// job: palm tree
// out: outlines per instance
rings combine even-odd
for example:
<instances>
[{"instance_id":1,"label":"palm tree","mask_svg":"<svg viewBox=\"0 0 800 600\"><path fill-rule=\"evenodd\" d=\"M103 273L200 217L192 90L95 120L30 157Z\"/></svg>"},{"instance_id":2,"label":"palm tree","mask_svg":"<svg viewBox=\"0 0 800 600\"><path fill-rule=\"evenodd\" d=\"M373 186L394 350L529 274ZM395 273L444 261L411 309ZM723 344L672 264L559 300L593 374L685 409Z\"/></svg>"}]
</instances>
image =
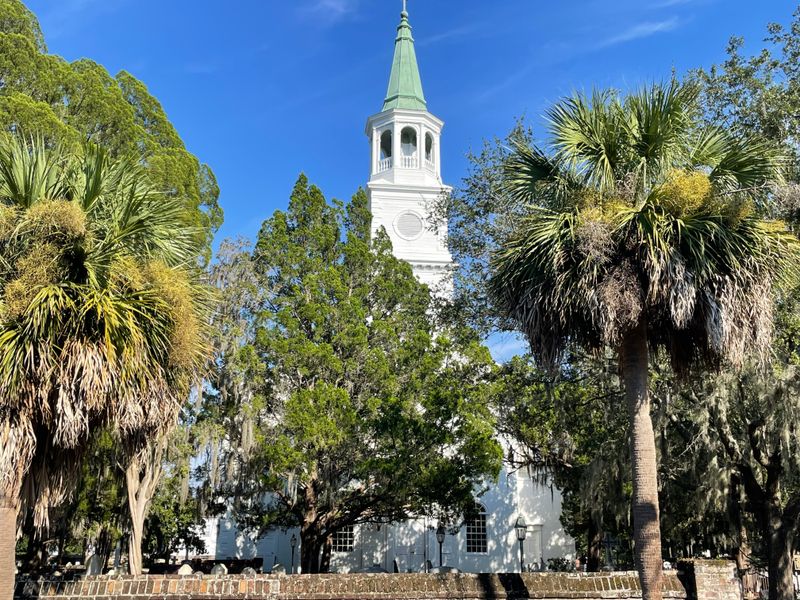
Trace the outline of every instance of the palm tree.
<instances>
[{"instance_id":1,"label":"palm tree","mask_svg":"<svg viewBox=\"0 0 800 600\"><path fill-rule=\"evenodd\" d=\"M781 181L781 158L769 146L751 138L736 138L721 129L699 125L696 89L675 83L654 85L624 98L608 91L564 99L549 112L551 143L547 151L518 142L506 164L507 189L513 200L531 205L529 214L494 256L490 290L499 308L527 335L534 355L544 364L556 368L569 345L614 349L619 358L629 416L633 478L633 518L636 560L645 599L661 599L662 567L656 453L648 392L649 353L664 348L681 374L697 365L718 366L724 360L740 363L747 351L766 352L771 338L772 291L800 256L797 243L783 225L759 217L772 185Z\"/></svg>"},{"instance_id":2,"label":"palm tree","mask_svg":"<svg viewBox=\"0 0 800 600\"><path fill-rule=\"evenodd\" d=\"M156 193L148 182L143 165L133 160L112 161L104 151L91 146L79 154L8 136L0 141L0 541L0 600L12 599L14 583L14 546L19 511L33 510L37 526L46 526L48 510L67 495L90 436L101 427L109 426L132 450L173 422L204 353L201 327L204 302L194 269L197 253L192 229L186 225L181 203Z\"/></svg>"}]
</instances>

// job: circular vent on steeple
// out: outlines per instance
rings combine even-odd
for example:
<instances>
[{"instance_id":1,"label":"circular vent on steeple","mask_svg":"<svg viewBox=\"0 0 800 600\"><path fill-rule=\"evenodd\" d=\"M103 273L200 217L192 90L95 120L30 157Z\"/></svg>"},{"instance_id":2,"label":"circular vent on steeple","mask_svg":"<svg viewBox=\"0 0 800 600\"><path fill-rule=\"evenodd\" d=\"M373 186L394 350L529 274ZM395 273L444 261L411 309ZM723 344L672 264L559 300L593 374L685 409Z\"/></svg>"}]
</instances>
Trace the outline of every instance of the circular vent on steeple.
<instances>
[{"instance_id":1,"label":"circular vent on steeple","mask_svg":"<svg viewBox=\"0 0 800 600\"><path fill-rule=\"evenodd\" d=\"M421 218L416 214L412 212L405 212L398 216L395 221L395 230L401 237L407 240L412 240L418 238L423 232L424 228L424 224Z\"/></svg>"}]
</instances>

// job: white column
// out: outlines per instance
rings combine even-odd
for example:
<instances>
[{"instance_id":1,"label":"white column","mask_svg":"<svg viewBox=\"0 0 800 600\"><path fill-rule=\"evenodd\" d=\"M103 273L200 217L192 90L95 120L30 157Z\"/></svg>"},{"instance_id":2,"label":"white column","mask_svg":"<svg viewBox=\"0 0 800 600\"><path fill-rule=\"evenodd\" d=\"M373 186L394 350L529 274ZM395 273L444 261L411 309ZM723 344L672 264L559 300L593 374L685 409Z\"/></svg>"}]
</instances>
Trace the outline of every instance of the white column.
<instances>
[{"instance_id":1,"label":"white column","mask_svg":"<svg viewBox=\"0 0 800 600\"><path fill-rule=\"evenodd\" d=\"M377 128L373 128L372 141L372 147L371 151L372 161L371 175L377 174L378 170L380 155L380 135Z\"/></svg>"},{"instance_id":2,"label":"white column","mask_svg":"<svg viewBox=\"0 0 800 600\"><path fill-rule=\"evenodd\" d=\"M437 175L441 180L441 163L440 140L440 133L433 136L433 144L434 146L433 153L435 157L435 170Z\"/></svg>"},{"instance_id":3,"label":"white column","mask_svg":"<svg viewBox=\"0 0 800 600\"><path fill-rule=\"evenodd\" d=\"M418 125L416 133L417 133L417 146L416 159L417 163L416 165L417 169L424 168L424 131L422 125Z\"/></svg>"},{"instance_id":4,"label":"white column","mask_svg":"<svg viewBox=\"0 0 800 600\"><path fill-rule=\"evenodd\" d=\"M395 120L392 125L393 129L393 167L397 168L401 167L402 155L401 137L402 125Z\"/></svg>"}]
</instances>

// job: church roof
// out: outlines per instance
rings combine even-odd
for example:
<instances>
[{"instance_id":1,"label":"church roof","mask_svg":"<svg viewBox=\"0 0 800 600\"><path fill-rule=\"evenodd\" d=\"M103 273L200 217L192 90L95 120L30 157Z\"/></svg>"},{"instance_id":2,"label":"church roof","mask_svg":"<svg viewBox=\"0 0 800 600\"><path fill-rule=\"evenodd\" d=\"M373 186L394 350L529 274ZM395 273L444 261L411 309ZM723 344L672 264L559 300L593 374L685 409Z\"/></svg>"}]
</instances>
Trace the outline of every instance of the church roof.
<instances>
[{"instance_id":1,"label":"church roof","mask_svg":"<svg viewBox=\"0 0 800 600\"><path fill-rule=\"evenodd\" d=\"M397 31L394 56L387 94L382 110L399 109L427 110L412 34L412 30L408 18L408 13L404 10L401 14L401 21Z\"/></svg>"}]
</instances>

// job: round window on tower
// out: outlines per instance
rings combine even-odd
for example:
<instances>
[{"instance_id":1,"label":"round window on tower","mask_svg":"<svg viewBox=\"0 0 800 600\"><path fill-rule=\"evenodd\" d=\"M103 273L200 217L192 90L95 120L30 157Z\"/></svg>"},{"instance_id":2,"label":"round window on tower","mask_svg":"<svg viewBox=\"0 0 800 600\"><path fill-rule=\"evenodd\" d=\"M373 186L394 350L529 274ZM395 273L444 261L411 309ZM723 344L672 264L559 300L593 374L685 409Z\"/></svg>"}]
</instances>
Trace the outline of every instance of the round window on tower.
<instances>
[{"instance_id":1,"label":"round window on tower","mask_svg":"<svg viewBox=\"0 0 800 600\"><path fill-rule=\"evenodd\" d=\"M395 220L394 225L395 230L400 237L406 240L414 240L420 237L424 230L424 223L421 217L417 214L413 212L408 211L400 214Z\"/></svg>"}]
</instances>

